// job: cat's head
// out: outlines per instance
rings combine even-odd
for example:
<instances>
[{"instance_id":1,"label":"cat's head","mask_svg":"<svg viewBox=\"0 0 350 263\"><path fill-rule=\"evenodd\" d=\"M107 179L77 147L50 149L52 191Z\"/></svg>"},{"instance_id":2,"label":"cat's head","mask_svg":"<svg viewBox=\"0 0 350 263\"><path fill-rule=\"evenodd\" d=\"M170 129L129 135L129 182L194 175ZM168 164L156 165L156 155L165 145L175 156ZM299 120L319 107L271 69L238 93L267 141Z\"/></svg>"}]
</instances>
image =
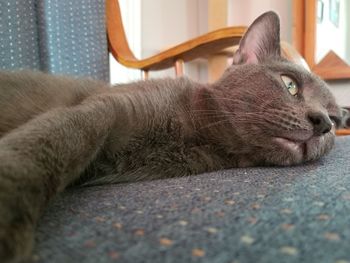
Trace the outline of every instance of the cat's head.
<instances>
[{"instance_id":1,"label":"cat's head","mask_svg":"<svg viewBox=\"0 0 350 263\"><path fill-rule=\"evenodd\" d=\"M292 165L316 159L329 152L334 143L335 133L335 126L340 122L341 112L328 88L326 83L306 69L287 60L281 56L279 24L279 17L273 12L267 12L255 20L242 39L238 49L233 57L233 63L219 80L202 93L202 99L206 100L207 117L213 125L208 124L211 133L216 137L221 137L221 141L225 141L223 145L233 153L242 154L253 160L252 164L271 165Z\"/></svg>"}]
</instances>

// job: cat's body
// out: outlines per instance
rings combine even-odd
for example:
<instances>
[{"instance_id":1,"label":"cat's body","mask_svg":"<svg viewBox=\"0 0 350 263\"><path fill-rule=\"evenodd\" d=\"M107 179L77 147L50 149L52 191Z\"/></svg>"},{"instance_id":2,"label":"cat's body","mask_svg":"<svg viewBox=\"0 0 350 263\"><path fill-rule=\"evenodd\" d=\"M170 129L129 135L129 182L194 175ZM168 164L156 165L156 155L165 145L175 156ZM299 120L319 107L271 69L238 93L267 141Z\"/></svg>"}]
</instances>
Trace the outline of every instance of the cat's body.
<instances>
[{"instance_id":1,"label":"cat's body","mask_svg":"<svg viewBox=\"0 0 350 263\"><path fill-rule=\"evenodd\" d=\"M34 118L53 109L72 108L77 105L87 107L97 101L109 101L118 115L115 119L112 129L107 134L104 142L97 151L95 156L86 169L82 168L83 172L78 183L107 183L167 177L184 176L219 169L238 166L238 157L230 157L227 152L222 152L220 145L206 141L196 119L196 115L202 115L206 117L207 113L196 112L193 103L198 92L206 86L192 81L186 78L154 80L121 85L114 87L88 79L75 79L53 76L37 72L24 71L15 73L5 72L0 73L0 93L7 95L0 98L0 106L2 110L0 117L0 137ZM47 83L55 83L47 89ZM14 87L13 83L19 86Z\"/></svg>"},{"instance_id":2,"label":"cat's body","mask_svg":"<svg viewBox=\"0 0 350 263\"><path fill-rule=\"evenodd\" d=\"M51 197L71 184L96 184L190 175L227 168L263 165L292 165L317 159L331 150L334 140L334 126L330 120L339 121L340 111L325 83L304 69L282 58L280 54L278 17L270 12L257 19L241 42L240 47L233 59L234 63L217 82L210 84L200 84L185 78L144 81L113 87L95 81L65 78L30 72L0 72L0 256L7 262L15 262L28 256L30 252L35 225L42 210Z\"/></svg>"}]
</instances>

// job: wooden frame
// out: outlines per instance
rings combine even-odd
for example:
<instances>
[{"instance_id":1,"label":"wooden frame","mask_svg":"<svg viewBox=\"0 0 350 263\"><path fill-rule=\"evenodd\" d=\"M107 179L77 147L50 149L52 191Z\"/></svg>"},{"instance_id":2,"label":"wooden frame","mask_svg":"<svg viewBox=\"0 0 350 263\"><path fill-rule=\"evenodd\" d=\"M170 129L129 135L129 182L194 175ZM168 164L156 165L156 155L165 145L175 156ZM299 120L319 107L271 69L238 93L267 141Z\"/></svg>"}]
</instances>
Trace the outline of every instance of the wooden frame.
<instances>
[{"instance_id":1,"label":"wooden frame","mask_svg":"<svg viewBox=\"0 0 350 263\"><path fill-rule=\"evenodd\" d=\"M318 63L316 64L315 56L316 34L316 16L317 0L293 0L293 44L309 65L312 71L324 79L328 80L341 79L346 79L350 78L350 66L337 55L334 51L330 50L328 54Z\"/></svg>"},{"instance_id":2,"label":"wooden frame","mask_svg":"<svg viewBox=\"0 0 350 263\"><path fill-rule=\"evenodd\" d=\"M148 72L152 70L159 70L174 67L177 76L183 75L183 63L194 59L208 56L219 52L223 49L238 44L247 28L242 26L234 27L226 27L203 35L173 47L148 58L142 59L137 59L134 55L129 46L127 40L122 21L119 4L117 0L106 0L106 13L107 33L110 51L117 61L121 64L127 67L142 70L146 79L148 76Z\"/></svg>"},{"instance_id":3,"label":"wooden frame","mask_svg":"<svg viewBox=\"0 0 350 263\"><path fill-rule=\"evenodd\" d=\"M350 129L338 129L340 130L336 130L336 135L339 136L346 136L350 135Z\"/></svg>"}]
</instances>

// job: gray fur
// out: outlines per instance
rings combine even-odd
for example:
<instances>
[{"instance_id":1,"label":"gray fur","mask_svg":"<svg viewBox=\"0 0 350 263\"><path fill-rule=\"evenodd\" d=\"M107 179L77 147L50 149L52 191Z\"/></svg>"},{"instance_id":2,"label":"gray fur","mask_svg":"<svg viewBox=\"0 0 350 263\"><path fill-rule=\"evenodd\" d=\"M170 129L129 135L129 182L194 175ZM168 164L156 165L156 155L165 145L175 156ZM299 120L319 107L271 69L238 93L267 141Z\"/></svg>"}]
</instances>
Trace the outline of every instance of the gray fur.
<instances>
[{"instance_id":1,"label":"gray fur","mask_svg":"<svg viewBox=\"0 0 350 263\"><path fill-rule=\"evenodd\" d=\"M280 165L293 165L317 159L330 151L334 142L334 127L330 130L320 129L318 124L309 116L321 116L326 125L332 119L337 122L340 117L340 110L324 82L304 69L280 57L279 34L279 21L276 14L268 12L256 20L242 41L239 49L234 58L234 65L228 68L221 78L213 84L200 84L184 78L141 81L111 88L106 84L86 79L73 79L32 72L0 72L0 258L5 262L16 262L29 257L32 246L35 225L42 210L50 199L69 185L83 184L87 185L191 175L214 170L236 167ZM290 94L281 80L281 75L288 75L298 82L300 92L297 97Z\"/></svg>"}]
</instances>

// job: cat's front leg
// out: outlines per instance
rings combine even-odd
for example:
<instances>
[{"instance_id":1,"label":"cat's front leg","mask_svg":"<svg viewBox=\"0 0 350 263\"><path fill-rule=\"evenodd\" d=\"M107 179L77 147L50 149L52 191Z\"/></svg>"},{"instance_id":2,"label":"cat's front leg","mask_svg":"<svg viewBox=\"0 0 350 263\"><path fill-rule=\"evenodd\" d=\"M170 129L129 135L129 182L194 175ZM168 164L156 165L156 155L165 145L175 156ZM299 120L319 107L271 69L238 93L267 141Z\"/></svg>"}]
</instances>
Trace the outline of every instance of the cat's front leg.
<instances>
[{"instance_id":1,"label":"cat's front leg","mask_svg":"<svg viewBox=\"0 0 350 263\"><path fill-rule=\"evenodd\" d=\"M0 258L2 263L13 262L19 262L29 256L33 241L33 232L38 219L43 209L51 197L78 178L81 173L93 159L102 146L114 124L116 116L116 110L103 99L70 108L57 109L39 116L0 139Z\"/></svg>"}]
</instances>

